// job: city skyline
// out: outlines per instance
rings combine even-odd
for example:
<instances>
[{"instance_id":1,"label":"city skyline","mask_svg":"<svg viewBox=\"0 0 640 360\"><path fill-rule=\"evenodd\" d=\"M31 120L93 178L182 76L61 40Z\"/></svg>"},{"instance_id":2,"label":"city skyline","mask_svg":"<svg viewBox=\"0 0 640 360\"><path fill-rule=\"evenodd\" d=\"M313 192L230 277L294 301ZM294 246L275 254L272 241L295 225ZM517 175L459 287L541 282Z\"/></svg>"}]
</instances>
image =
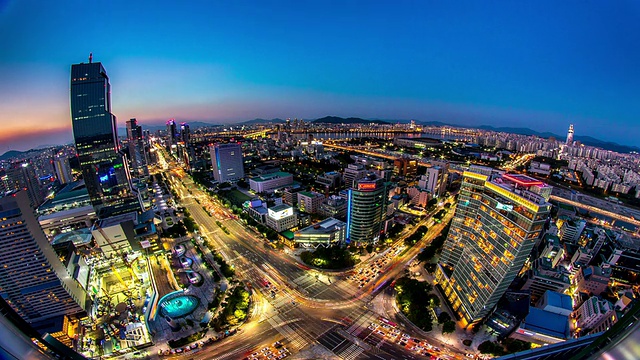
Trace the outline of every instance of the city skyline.
<instances>
[{"instance_id":1,"label":"city skyline","mask_svg":"<svg viewBox=\"0 0 640 360\"><path fill-rule=\"evenodd\" d=\"M311 119L330 115L443 122L471 126L487 125L521 127L564 134L569 123L575 124L578 134L635 146L638 85L639 75L633 66L640 57L640 52L633 46L639 33L634 17L640 10L636 4L537 3L523 6L506 3L490 6L403 3L393 7L378 4L320 5L315 6L283 3L267 6L189 4L171 8L117 3L100 6L105 15L103 19L82 18L94 5L32 5L27 2L7 2L0 5L0 28L4 33L17 35L8 40L0 60L0 75L4 79L0 88L0 114L8 125L0 138L0 154L12 149L24 150L42 145L69 142L73 138L69 122L69 64L87 60L88 53L94 52L96 60L107 64L114 88L113 111L123 128L124 119L137 118L141 124L160 124L168 119L229 123L257 118L296 117Z\"/></svg>"}]
</instances>

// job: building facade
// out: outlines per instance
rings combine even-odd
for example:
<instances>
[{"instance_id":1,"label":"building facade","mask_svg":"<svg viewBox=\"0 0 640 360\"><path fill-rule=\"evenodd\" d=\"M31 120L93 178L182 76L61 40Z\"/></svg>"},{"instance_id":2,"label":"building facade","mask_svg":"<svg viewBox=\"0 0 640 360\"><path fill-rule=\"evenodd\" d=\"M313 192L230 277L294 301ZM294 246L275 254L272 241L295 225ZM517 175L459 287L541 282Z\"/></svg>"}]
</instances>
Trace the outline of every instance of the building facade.
<instances>
[{"instance_id":1,"label":"building facade","mask_svg":"<svg viewBox=\"0 0 640 360\"><path fill-rule=\"evenodd\" d=\"M47 239L33 213L28 196L24 191L10 193L0 198L0 245L4 250L0 256L0 294L13 309L27 322L35 322L58 316L75 314L88 309L87 294L77 281L67 271Z\"/></svg>"},{"instance_id":2,"label":"building facade","mask_svg":"<svg viewBox=\"0 0 640 360\"><path fill-rule=\"evenodd\" d=\"M387 191L387 187L383 179L378 178L374 175L371 175L354 182L354 187L348 190L347 215L347 242L355 242L359 244L365 244L376 243L379 239L381 234L383 222L386 215Z\"/></svg>"},{"instance_id":3,"label":"building facade","mask_svg":"<svg viewBox=\"0 0 640 360\"><path fill-rule=\"evenodd\" d=\"M92 62L71 65L71 109L73 133L79 162L91 202L97 212L104 207L109 207L109 214L116 213L141 210L140 202L131 190L132 186L127 163L123 159L118 141L116 119L111 110L111 90L108 76L102 64Z\"/></svg>"},{"instance_id":4,"label":"building facade","mask_svg":"<svg viewBox=\"0 0 640 360\"><path fill-rule=\"evenodd\" d=\"M236 181L244 178L244 170L242 150L241 144L235 143L222 144L216 143L210 147L210 152L213 170L214 179L219 182Z\"/></svg>"},{"instance_id":5,"label":"building facade","mask_svg":"<svg viewBox=\"0 0 640 360\"><path fill-rule=\"evenodd\" d=\"M325 198L322 194L314 192L302 191L303 192L298 192L297 196L298 200L298 208L301 212L305 212L311 214L318 213L320 207Z\"/></svg>"},{"instance_id":6,"label":"building facade","mask_svg":"<svg viewBox=\"0 0 640 360\"><path fill-rule=\"evenodd\" d=\"M475 324L489 314L517 275L543 231L551 206L547 200L551 192L551 187L528 176L492 173L490 168L479 168L474 171L464 171L457 207L436 272L436 277L452 307L466 324Z\"/></svg>"},{"instance_id":7,"label":"building facade","mask_svg":"<svg viewBox=\"0 0 640 360\"><path fill-rule=\"evenodd\" d=\"M278 188L293 184L293 175L289 173L283 172L274 172L255 177L250 179L250 189L258 193L270 192Z\"/></svg>"},{"instance_id":8,"label":"building facade","mask_svg":"<svg viewBox=\"0 0 640 360\"><path fill-rule=\"evenodd\" d=\"M298 223L296 215L293 211L293 208L290 206L282 204L267 209L268 213L266 220L267 225L273 229L278 232L282 232L290 229L296 227Z\"/></svg>"}]
</instances>

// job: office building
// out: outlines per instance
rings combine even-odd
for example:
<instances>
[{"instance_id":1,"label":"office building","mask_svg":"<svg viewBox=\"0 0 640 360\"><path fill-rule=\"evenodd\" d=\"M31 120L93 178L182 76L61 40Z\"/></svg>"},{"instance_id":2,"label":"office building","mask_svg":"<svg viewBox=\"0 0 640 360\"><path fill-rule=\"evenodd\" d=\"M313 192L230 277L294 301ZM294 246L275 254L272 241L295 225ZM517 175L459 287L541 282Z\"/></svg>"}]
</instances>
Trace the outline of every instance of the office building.
<instances>
[{"instance_id":1,"label":"office building","mask_svg":"<svg viewBox=\"0 0 640 360\"><path fill-rule=\"evenodd\" d=\"M320 206L318 212L321 216L328 217L332 217L340 219L346 219L347 207L347 200L339 196L331 195L330 197L326 198Z\"/></svg>"},{"instance_id":2,"label":"office building","mask_svg":"<svg viewBox=\"0 0 640 360\"><path fill-rule=\"evenodd\" d=\"M570 287L571 283L568 272L562 267L554 267L551 259L543 257L535 260L532 265L531 269L526 272L525 277L525 283L521 290L529 290L531 295L532 302L535 302L542 297L545 292L550 291L561 293L565 292Z\"/></svg>"},{"instance_id":3,"label":"office building","mask_svg":"<svg viewBox=\"0 0 640 360\"><path fill-rule=\"evenodd\" d=\"M426 174L421 176L418 185L420 188L425 189L431 193L433 197L439 197L443 195L446 189L447 181L447 169L440 166L434 166L427 169Z\"/></svg>"},{"instance_id":4,"label":"office building","mask_svg":"<svg viewBox=\"0 0 640 360\"><path fill-rule=\"evenodd\" d=\"M318 213L320 207L325 198L322 194L314 192L306 191L302 191L297 193L297 198L298 208L301 212L305 212L309 214L313 214Z\"/></svg>"},{"instance_id":5,"label":"office building","mask_svg":"<svg viewBox=\"0 0 640 360\"><path fill-rule=\"evenodd\" d=\"M249 180L250 185L250 189L257 193L262 193L271 192L276 189L284 187L293 184L293 175L289 173L285 172L275 172L273 173L269 173L254 177Z\"/></svg>"},{"instance_id":6,"label":"office building","mask_svg":"<svg viewBox=\"0 0 640 360\"><path fill-rule=\"evenodd\" d=\"M116 119L111 110L111 90L108 76L102 64L93 62L91 56L88 63L74 64L71 68L71 109L73 133L79 162L92 205L101 216L130 211L139 211L141 207L139 200L131 191L131 181L127 163L123 159L118 141Z\"/></svg>"},{"instance_id":7,"label":"office building","mask_svg":"<svg viewBox=\"0 0 640 360\"><path fill-rule=\"evenodd\" d=\"M566 316L570 316L573 311L573 302L570 296L565 294L560 293L551 291L546 291L537 303L536 307L546 311Z\"/></svg>"},{"instance_id":8,"label":"office building","mask_svg":"<svg viewBox=\"0 0 640 360\"><path fill-rule=\"evenodd\" d=\"M180 131L179 138L182 143L187 144L189 143L191 135L190 132L190 127L188 123L184 122L180 124Z\"/></svg>"},{"instance_id":9,"label":"office building","mask_svg":"<svg viewBox=\"0 0 640 360\"><path fill-rule=\"evenodd\" d=\"M293 207L297 207L298 201L298 199L297 194L302 191L304 190L304 188L297 184L292 185L294 186L287 187L284 189L282 199L284 203Z\"/></svg>"},{"instance_id":10,"label":"office building","mask_svg":"<svg viewBox=\"0 0 640 360\"><path fill-rule=\"evenodd\" d=\"M584 293L594 295L600 295L607 289L610 279L613 270L609 267L589 266L580 268L574 280L578 291Z\"/></svg>"},{"instance_id":11,"label":"office building","mask_svg":"<svg viewBox=\"0 0 640 360\"><path fill-rule=\"evenodd\" d=\"M235 181L244 178L244 170L242 150L241 144L235 143L222 144L218 143L210 146L210 152L213 170L214 179L219 182Z\"/></svg>"},{"instance_id":12,"label":"office building","mask_svg":"<svg viewBox=\"0 0 640 360\"><path fill-rule=\"evenodd\" d=\"M370 175L354 182L354 186L348 190L347 217L347 242L354 242L358 244L373 244L378 241L383 229L382 227L386 214L387 206L387 187L383 179L378 178L374 175Z\"/></svg>"},{"instance_id":13,"label":"office building","mask_svg":"<svg viewBox=\"0 0 640 360\"><path fill-rule=\"evenodd\" d=\"M51 246L34 215L28 195L25 191L9 192L0 199L0 247L4 249L0 257L0 294L13 309L26 321L32 323L58 316L76 314L86 310L89 305L86 292L66 269Z\"/></svg>"},{"instance_id":14,"label":"office building","mask_svg":"<svg viewBox=\"0 0 640 360\"><path fill-rule=\"evenodd\" d=\"M69 183L73 181L69 159L67 156L63 156L57 155L54 160L54 166L57 178L60 184L65 184Z\"/></svg>"},{"instance_id":15,"label":"office building","mask_svg":"<svg viewBox=\"0 0 640 360\"><path fill-rule=\"evenodd\" d=\"M137 119L133 118L126 123L128 145L129 147L129 155L131 166L131 170L136 177L143 177L149 175L147 164L146 148L144 140L144 134L141 126L137 125Z\"/></svg>"},{"instance_id":16,"label":"office building","mask_svg":"<svg viewBox=\"0 0 640 360\"><path fill-rule=\"evenodd\" d=\"M467 325L475 324L489 314L519 272L542 233L551 208L548 198L552 188L542 182L527 176L518 174L500 174L489 168L472 167L472 171L464 171L457 207L436 272L436 277L452 307Z\"/></svg>"},{"instance_id":17,"label":"office building","mask_svg":"<svg viewBox=\"0 0 640 360\"><path fill-rule=\"evenodd\" d=\"M16 190L14 191L24 190L27 192L32 208L37 208L43 201L44 197L35 172L34 165L28 162L14 162L10 167L5 170L6 175L6 179L4 180L6 191Z\"/></svg>"},{"instance_id":18,"label":"office building","mask_svg":"<svg viewBox=\"0 0 640 360\"><path fill-rule=\"evenodd\" d=\"M560 227L558 236L559 236L563 243L577 244L578 241L586 225L586 220L566 220Z\"/></svg>"},{"instance_id":19,"label":"office building","mask_svg":"<svg viewBox=\"0 0 640 360\"><path fill-rule=\"evenodd\" d=\"M174 119L169 119L166 123L166 130L167 134L166 147L167 152L170 154L174 152L174 148L176 148L177 138L177 131L176 124Z\"/></svg>"},{"instance_id":20,"label":"office building","mask_svg":"<svg viewBox=\"0 0 640 360\"><path fill-rule=\"evenodd\" d=\"M296 215L293 211L293 207L283 204L268 208L268 215L266 219L267 226L271 227L273 229L278 232L282 232L288 230L297 226L297 219Z\"/></svg>"},{"instance_id":21,"label":"office building","mask_svg":"<svg viewBox=\"0 0 640 360\"><path fill-rule=\"evenodd\" d=\"M393 170L395 174L408 178L408 179L413 178L417 175L417 171L418 165L417 160L407 157L402 157L394 160L394 168Z\"/></svg>"},{"instance_id":22,"label":"office building","mask_svg":"<svg viewBox=\"0 0 640 360\"><path fill-rule=\"evenodd\" d=\"M342 177L340 173L335 171L331 171L318 176L316 179L316 183L318 187L321 187L327 190L332 190L337 188L341 185Z\"/></svg>"},{"instance_id":23,"label":"office building","mask_svg":"<svg viewBox=\"0 0 640 360\"><path fill-rule=\"evenodd\" d=\"M574 313L574 318L576 322L576 333L580 334L595 333L605 331L617 321L618 316L612 303L607 300L592 296L579 307Z\"/></svg>"},{"instance_id":24,"label":"office building","mask_svg":"<svg viewBox=\"0 0 640 360\"><path fill-rule=\"evenodd\" d=\"M344 182L347 188L350 188L354 186L354 181L358 180L365 177L368 173L363 164L350 164L344 169L343 176Z\"/></svg>"},{"instance_id":25,"label":"office building","mask_svg":"<svg viewBox=\"0 0 640 360\"><path fill-rule=\"evenodd\" d=\"M299 230L294 233L294 242L300 245L307 247L329 246L344 243L346 236L346 223L333 218L328 218L320 222Z\"/></svg>"},{"instance_id":26,"label":"office building","mask_svg":"<svg viewBox=\"0 0 640 360\"><path fill-rule=\"evenodd\" d=\"M548 345L563 342L570 338L570 332L571 330L568 316L541 309L534 307L530 307L529 313L525 319L509 337L515 339L540 345Z\"/></svg>"}]
</instances>

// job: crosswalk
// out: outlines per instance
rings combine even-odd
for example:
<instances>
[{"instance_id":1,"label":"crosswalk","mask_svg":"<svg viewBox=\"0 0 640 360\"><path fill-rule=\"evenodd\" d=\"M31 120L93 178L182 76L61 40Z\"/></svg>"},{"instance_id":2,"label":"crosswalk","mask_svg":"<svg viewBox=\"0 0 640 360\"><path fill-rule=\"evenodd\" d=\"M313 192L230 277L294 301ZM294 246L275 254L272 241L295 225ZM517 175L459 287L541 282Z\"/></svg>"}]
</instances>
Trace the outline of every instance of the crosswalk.
<instances>
[{"instance_id":1,"label":"crosswalk","mask_svg":"<svg viewBox=\"0 0 640 360\"><path fill-rule=\"evenodd\" d=\"M363 351L364 353L364 349L359 346L355 344L351 344L351 345L342 351L338 353L336 353L336 355L345 360L351 360L356 359Z\"/></svg>"},{"instance_id":2,"label":"crosswalk","mask_svg":"<svg viewBox=\"0 0 640 360\"><path fill-rule=\"evenodd\" d=\"M289 342L291 347L299 350L305 347L309 342L299 333L299 329L295 330L292 325L296 323L289 321L284 321L278 314L268 319L268 321L273 328L275 329Z\"/></svg>"}]
</instances>

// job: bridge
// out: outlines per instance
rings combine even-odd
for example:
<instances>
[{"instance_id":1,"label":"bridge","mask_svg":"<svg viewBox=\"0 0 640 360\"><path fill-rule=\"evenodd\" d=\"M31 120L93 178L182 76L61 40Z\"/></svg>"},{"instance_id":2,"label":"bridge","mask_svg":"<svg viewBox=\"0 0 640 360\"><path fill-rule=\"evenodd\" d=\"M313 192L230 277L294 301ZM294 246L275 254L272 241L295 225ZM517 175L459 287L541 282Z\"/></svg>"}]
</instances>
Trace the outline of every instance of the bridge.
<instances>
[{"instance_id":1,"label":"bridge","mask_svg":"<svg viewBox=\"0 0 640 360\"><path fill-rule=\"evenodd\" d=\"M561 202L590 211L596 213L610 217L614 219L626 222L632 224L636 226L640 229L640 221L632 217L622 215L606 210L593 206L574 201L566 198L554 195L550 195L550 200Z\"/></svg>"}]
</instances>

